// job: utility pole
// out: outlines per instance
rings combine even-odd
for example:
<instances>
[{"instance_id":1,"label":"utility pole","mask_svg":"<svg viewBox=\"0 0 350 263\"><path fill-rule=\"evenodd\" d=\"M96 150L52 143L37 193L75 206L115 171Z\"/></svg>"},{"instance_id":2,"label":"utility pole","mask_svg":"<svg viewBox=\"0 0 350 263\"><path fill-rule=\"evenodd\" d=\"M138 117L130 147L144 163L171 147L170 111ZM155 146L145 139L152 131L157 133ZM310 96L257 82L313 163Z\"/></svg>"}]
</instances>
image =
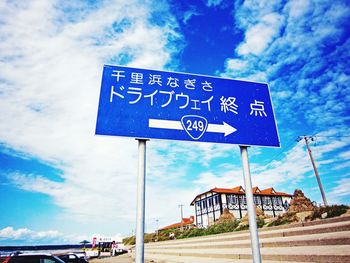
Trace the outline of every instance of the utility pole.
<instances>
[{"instance_id":1,"label":"utility pole","mask_svg":"<svg viewBox=\"0 0 350 263\"><path fill-rule=\"evenodd\" d=\"M321 180L318 173L316 165L314 159L312 155L312 152L309 144L309 140L314 141L314 136L299 136L297 140L298 142L304 139L307 147L308 151L313 167L317 181L319 186L323 201L324 205L327 206L328 204L326 198L321 181Z\"/></svg>"},{"instance_id":2,"label":"utility pole","mask_svg":"<svg viewBox=\"0 0 350 263\"><path fill-rule=\"evenodd\" d=\"M184 205L183 204L179 204L178 207L180 208L181 214L181 231L182 233L184 229L183 228L183 207Z\"/></svg>"},{"instance_id":3,"label":"utility pole","mask_svg":"<svg viewBox=\"0 0 350 263\"><path fill-rule=\"evenodd\" d=\"M159 239L159 219L156 219L156 223L157 227L156 225L157 228L156 228L157 242Z\"/></svg>"}]
</instances>

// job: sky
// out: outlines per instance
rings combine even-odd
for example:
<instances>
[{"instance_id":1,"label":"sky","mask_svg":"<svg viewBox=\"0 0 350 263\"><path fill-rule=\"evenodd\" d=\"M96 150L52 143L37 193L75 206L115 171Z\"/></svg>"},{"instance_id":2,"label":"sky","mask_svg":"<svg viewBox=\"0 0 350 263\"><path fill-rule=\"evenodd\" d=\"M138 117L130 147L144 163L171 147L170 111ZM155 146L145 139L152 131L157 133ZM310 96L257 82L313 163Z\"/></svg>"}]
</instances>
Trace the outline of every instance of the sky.
<instances>
[{"instance_id":1,"label":"sky","mask_svg":"<svg viewBox=\"0 0 350 263\"><path fill-rule=\"evenodd\" d=\"M296 142L299 136L309 135L314 138L310 145L324 189L328 204L350 204L350 57L350 5L348 1L268 0L250 1L199 0L195 1L161 0L119 0L83 1L1 0L0 8L0 245L71 244L90 239L94 234L125 237L135 233L138 146L136 139L95 135L96 120L103 66L107 64L150 69L191 73L268 83L271 94L281 144L281 148L249 147L248 151L253 186L263 189L272 187L276 190L292 194L295 189L301 189L307 197L321 205L322 199L304 141ZM184 217L194 216L194 208L189 205L195 196L214 187L230 188L244 184L240 154L238 145L157 140L149 140L147 144L146 205L145 232L151 232L160 227L179 222L181 217L179 205L183 204Z\"/></svg>"}]
</instances>

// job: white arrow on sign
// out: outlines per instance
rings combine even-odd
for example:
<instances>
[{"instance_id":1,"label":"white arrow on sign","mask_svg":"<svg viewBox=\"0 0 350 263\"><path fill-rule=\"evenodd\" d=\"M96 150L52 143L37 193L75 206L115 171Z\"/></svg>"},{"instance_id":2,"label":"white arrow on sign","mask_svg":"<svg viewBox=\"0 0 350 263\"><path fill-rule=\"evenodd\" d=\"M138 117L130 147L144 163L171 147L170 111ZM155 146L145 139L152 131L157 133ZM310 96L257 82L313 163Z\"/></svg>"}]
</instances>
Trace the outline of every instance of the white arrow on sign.
<instances>
[{"instance_id":1,"label":"white arrow on sign","mask_svg":"<svg viewBox=\"0 0 350 263\"><path fill-rule=\"evenodd\" d=\"M224 124L208 124L207 132L213 132L220 133L224 133L224 136L226 136L238 130L225 122L222 123Z\"/></svg>"},{"instance_id":2,"label":"white arrow on sign","mask_svg":"<svg viewBox=\"0 0 350 263\"><path fill-rule=\"evenodd\" d=\"M180 121L167 120L155 119L149 119L149 127L152 128L172 129L177 130L182 130L184 129ZM230 135L232 133L238 130L225 122L222 123L224 124L208 124L207 131L206 129L207 132L220 133L224 133L224 136Z\"/></svg>"}]
</instances>

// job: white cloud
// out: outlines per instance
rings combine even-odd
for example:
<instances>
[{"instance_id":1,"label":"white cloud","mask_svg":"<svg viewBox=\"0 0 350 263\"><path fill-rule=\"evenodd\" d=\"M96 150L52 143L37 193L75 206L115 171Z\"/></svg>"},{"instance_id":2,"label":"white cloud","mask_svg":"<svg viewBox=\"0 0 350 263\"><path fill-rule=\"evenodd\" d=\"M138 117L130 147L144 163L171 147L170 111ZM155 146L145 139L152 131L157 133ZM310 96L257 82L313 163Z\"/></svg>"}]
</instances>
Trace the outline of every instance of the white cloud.
<instances>
[{"instance_id":1,"label":"white cloud","mask_svg":"<svg viewBox=\"0 0 350 263\"><path fill-rule=\"evenodd\" d=\"M77 236L75 237L71 236L67 236L59 232L54 230L40 231L34 231L27 228L21 228L15 229L11 226L0 229L0 241L4 241L11 242L16 241L21 244L37 244L35 245L42 244L68 244L66 243L78 244L82 240L83 240L81 236Z\"/></svg>"},{"instance_id":2,"label":"white cloud","mask_svg":"<svg viewBox=\"0 0 350 263\"><path fill-rule=\"evenodd\" d=\"M22 237L27 235L31 232L29 229L23 228L16 230L15 230L11 227L7 227L1 230L0 231L0 238L5 239L17 239L22 238Z\"/></svg>"},{"instance_id":3,"label":"white cloud","mask_svg":"<svg viewBox=\"0 0 350 263\"><path fill-rule=\"evenodd\" d=\"M319 127L318 132L329 124L346 126L346 104L349 99L349 77L345 70L349 49L349 41L346 37L345 23L349 18L350 8L342 1L332 4L325 2L297 1L246 1L241 5L237 3L235 12L236 26L244 32L245 38L235 49L236 57L226 59L224 76L235 78L269 82L277 118L285 124L289 124L303 122L312 127Z\"/></svg>"},{"instance_id":4,"label":"white cloud","mask_svg":"<svg viewBox=\"0 0 350 263\"><path fill-rule=\"evenodd\" d=\"M244 187L243 183L243 179L242 170L240 167L235 167L235 169L226 171L224 170L219 173L217 170L214 174L214 172L205 172L200 174L196 180L194 180L194 184L200 186L200 191L196 193L198 194L204 192L216 187L221 188L232 188L240 185Z\"/></svg>"},{"instance_id":5,"label":"white cloud","mask_svg":"<svg viewBox=\"0 0 350 263\"><path fill-rule=\"evenodd\" d=\"M233 71L239 71L237 72L244 70L247 66L247 62L243 60L237 59L228 59L226 62L226 70Z\"/></svg>"},{"instance_id":6,"label":"white cloud","mask_svg":"<svg viewBox=\"0 0 350 263\"><path fill-rule=\"evenodd\" d=\"M329 194L329 198L330 197L332 201L331 203L334 204L344 204L349 205L349 201L348 201L344 203L344 200L348 200L345 198L349 195L350 183L350 178L344 178L337 181L336 185Z\"/></svg>"},{"instance_id":7,"label":"white cloud","mask_svg":"<svg viewBox=\"0 0 350 263\"><path fill-rule=\"evenodd\" d=\"M297 18L302 17L306 14L309 9L310 3L310 1L298 0L294 0L296 1L290 1L289 4L289 11L288 16L294 19L299 19Z\"/></svg>"},{"instance_id":8,"label":"white cloud","mask_svg":"<svg viewBox=\"0 0 350 263\"><path fill-rule=\"evenodd\" d=\"M37 1L17 1L1 7L0 34L2 38L0 45L1 88L0 99L0 142L8 148L13 149L22 155L41 160L61 170L63 181L52 181L49 174L15 173L11 172L8 177L15 186L27 191L43 193L51 197L54 203L64 210L62 228L69 222L90 223L91 231L101 232L109 230L111 222L123 230L135 217L134 212L136 204L137 142L131 139L121 139L109 137L94 136L102 68L105 63L124 63L120 60L127 50L129 58L128 65L133 66L161 69L169 62L175 48L169 40L179 40L180 36L175 31L176 23L172 21L161 26L150 24L149 19L151 10L146 4L135 1L110 1L98 6L70 6L72 11L63 10L67 5L60 8L60 3ZM79 15L75 17L74 7L79 9ZM156 163L159 156L155 156L151 161Z\"/></svg>"},{"instance_id":9,"label":"white cloud","mask_svg":"<svg viewBox=\"0 0 350 263\"><path fill-rule=\"evenodd\" d=\"M349 151L345 151L339 154L339 156L341 159L350 160L350 149Z\"/></svg>"},{"instance_id":10,"label":"white cloud","mask_svg":"<svg viewBox=\"0 0 350 263\"><path fill-rule=\"evenodd\" d=\"M209 7L215 7L220 5L223 1L224 0L207 0L206 5Z\"/></svg>"},{"instance_id":11,"label":"white cloud","mask_svg":"<svg viewBox=\"0 0 350 263\"><path fill-rule=\"evenodd\" d=\"M190 19L194 16L197 16L201 14L197 11L195 6L190 6L189 10L185 11L183 15L183 23L186 24L187 24Z\"/></svg>"},{"instance_id":12,"label":"white cloud","mask_svg":"<svg viewBox=\"0 0 350 263\"><path fill-rule=\"evenodd\" d=\"M258 55L262 53L274 39L274 38L278 37L280 29L283 24L283 16L276 13L271 13L262 17L260 22L252 26L246 31L245 36L245 41L237 50L238 55L246 55L251 54Z\"/></svg>"}]
</instances>

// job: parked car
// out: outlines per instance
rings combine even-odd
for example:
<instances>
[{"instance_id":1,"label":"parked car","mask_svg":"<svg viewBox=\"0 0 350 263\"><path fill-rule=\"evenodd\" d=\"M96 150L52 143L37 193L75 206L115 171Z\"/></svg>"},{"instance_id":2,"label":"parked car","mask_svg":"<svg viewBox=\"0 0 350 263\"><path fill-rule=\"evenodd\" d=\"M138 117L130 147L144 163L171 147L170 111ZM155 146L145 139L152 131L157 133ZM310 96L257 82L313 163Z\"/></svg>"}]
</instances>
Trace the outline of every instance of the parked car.
<instances>
[{"instance_id":1,"label":"parked car","mask_svg":"<svg viewBox=\"0 0 350 263\"><path fill-rule=\"evenodd\" d=\"M68 253L66 254L58 255L58 257L66 263L86 263L88 262L84 256L83 257L79 257L77 254L73 253Z\"/></svg>"},{"instance_id":2,"label":"parked car","mask_svg":"<svg viewBox=\"0 0 350 263\"><path fill-rule=\"evenodd\" d=\"M97 250L85 250L85 252L87 259L93 258L97 258L99 255L99 251Z\"/></svg>"},{"instance_id":3,"label":"parked car","mask_svg":"<svg viewBox=\"0 0 350 263\"><path fill-rule=\"evenodd\" d=\"M76 255L80 258L82 258L86 260L87 261L88 261L89 257L85 251L72 251L74 252L69 252Z\"/></svg>"},{"instance_id":4,"label":"parked car","mask_svg":"<svg viewBox=\"0 0 350 263\"><path fill-rule=\"evenodd\" d=\"M64 261L63 261L57 257L50 254L32 253L34 254L28 253L17 253L19 252L12 254L0 259L0 263L64 263Z\"/></svg>"}]
</instances>

